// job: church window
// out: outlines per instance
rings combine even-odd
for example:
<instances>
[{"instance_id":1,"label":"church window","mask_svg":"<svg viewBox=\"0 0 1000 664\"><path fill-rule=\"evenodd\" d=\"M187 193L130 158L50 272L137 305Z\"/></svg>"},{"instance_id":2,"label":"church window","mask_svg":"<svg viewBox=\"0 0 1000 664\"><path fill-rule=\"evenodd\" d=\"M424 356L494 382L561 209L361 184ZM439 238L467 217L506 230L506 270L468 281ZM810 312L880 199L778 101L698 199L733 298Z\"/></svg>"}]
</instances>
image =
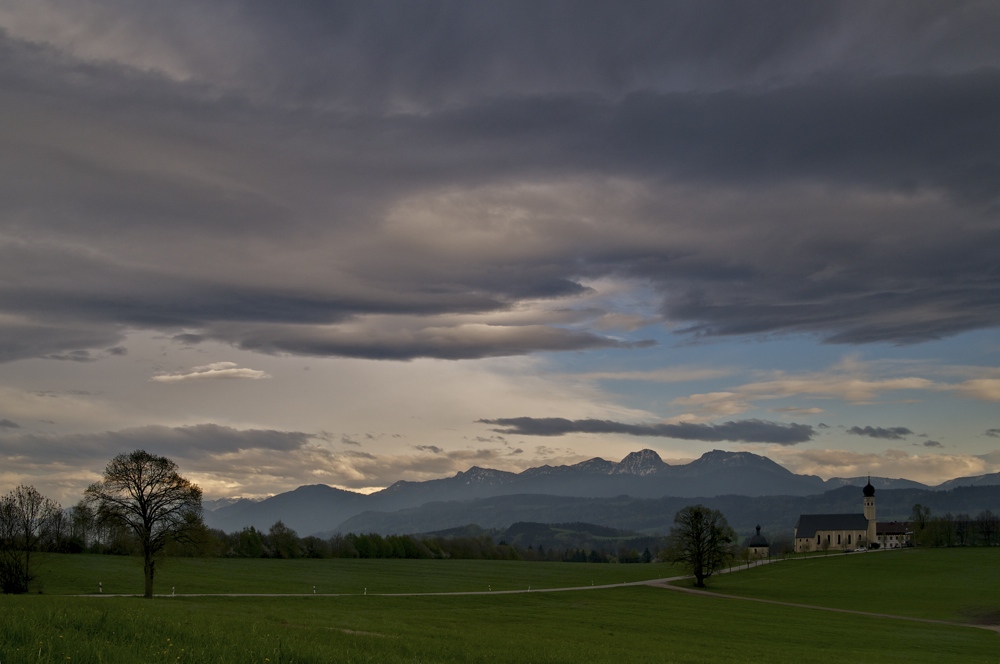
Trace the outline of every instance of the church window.
<instances>
[{"instance_id":1,"label":"church window","mask_svg":"<svg viewBox=\"0 0 1000 664\"><path fill-rule=\"evenodd\" d=\"M849 534L847 536L847 543L849 546L852 542L852 536L853 535Z\"/></svg>"},{"instance_id":2,"label":"church window","mask_svg":"<svg viewBox=\"0 0 1000 664\"><path fill-rule=\"evenodd\" d=\"M838 534L837 543L839 546L841 543L841 536L842 535Z\"/></svg>"}]
</instances>

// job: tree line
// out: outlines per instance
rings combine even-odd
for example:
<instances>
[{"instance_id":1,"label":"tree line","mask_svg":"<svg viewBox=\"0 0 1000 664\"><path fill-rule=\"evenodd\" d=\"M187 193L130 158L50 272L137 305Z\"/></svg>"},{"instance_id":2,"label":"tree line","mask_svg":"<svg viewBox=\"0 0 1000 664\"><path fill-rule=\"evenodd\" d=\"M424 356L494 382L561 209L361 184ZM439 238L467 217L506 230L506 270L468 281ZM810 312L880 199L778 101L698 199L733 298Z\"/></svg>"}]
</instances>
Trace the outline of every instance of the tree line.
<instances>
[{"instance_id":1,"label":"tree line","mask_svg":"<svg viewBox=\"0 0 1000 664\"><path fill-rule=\"evenodd\" d=\"M455 536L381 535L377 533L338 533L328 538L300 535L279 520L266 530L249 527L230 533L196 524L188 530L183 541L173 541L163 549L168 556L220 558L329 559L341 558L506 560L568 562L630 563L652 562L661 549L646 547L642 552L621 546L617 550L526 546L497 542L488 534L476 536ZM39 541L39 550L54 552L137 555L142 553L134 534L113 521L102 520L86 503L82 502L65 513Z\"/></svg>"},{"instance_id":2,"label":"tree line","mask_svg":"<svg viewBox=\"0 0 1000 664\"><path fill-rule=\"evenodd\" d=\"M910 524L912 528L913 545L935 547L973 546L994 546L1000 544L1000 515L995 514L990 510L984 510L974 517L964 513L954 515L950 513L934 517L929 508L918 503L913 507Z\"/></svg>"}]
</instances>

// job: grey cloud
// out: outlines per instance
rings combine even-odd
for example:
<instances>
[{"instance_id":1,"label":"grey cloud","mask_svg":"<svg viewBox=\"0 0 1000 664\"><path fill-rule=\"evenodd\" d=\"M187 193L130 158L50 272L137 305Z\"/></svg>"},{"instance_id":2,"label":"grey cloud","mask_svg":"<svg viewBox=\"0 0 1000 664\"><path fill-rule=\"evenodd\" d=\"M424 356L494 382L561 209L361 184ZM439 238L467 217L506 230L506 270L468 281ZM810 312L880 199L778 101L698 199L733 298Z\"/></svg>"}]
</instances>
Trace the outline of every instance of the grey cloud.
<instances>
[{"instance_id":1,"label":"grey cloud","mask_svg":"<svg viewBox=\"0 0 1000 664\"><path fill-rule=\"evenodd\" d=\"M391 471L364 455L336 454L325 445L316 443L312 435L300 432L267 430L240 430L212 424L204 424L187 427L170 427L154 426L91 434L61 435L48 436L0 430L0 460L7 471L16 475L37 476L40 481L57 490L65 505L76 502L85 488L116 454L140 448L169 457L177 462L183 474L196 480L212 495L259 495L264 492L290 490L303 483L303 469L309 469L310 478L316 482L316 473L330 483L361 487L378 485L378 474L361 481L350 468L351 463L365 463L384 473Z\"/></svg>"},{"instance_id":2,"label":"grey cloud","mask_svg":"<svg viewBox=\"0 0 1000 664\"><path fill-rule=\"evenodd\" d=\"M0 428L20 429L20 425L13 421L5 418L0 420Z\"/></svg>"},{"instance_id":3,"label":"grey cloud","mask_svg":"<svg viewBox=\"0 0 1000 664\"><path fill-rule=\"evenodd\" d=\"M342 443L346 445L359 446L363 444L359 442L346 435L342 435L340 441Z\"/></svg>"},{"instance_id":4,"label":"grey cloud","mask_svg":"<svg viewBox=\"0 0 1000 664\"><path fill-rule=\"evenodd\" d=\"M191 73L186 82L128 66L128 43L121 48L123 62L77 60L71 44L44 46L0 32L0 104L5 110L0 168L17 175L0 181L0 220L0 231L17 240L0 244L0 307L20 319L0 322L0 362L35 357L87 361L95 350L118 348L125 328L157 328L187 346L210 338L259 352L401 360L423 357L466 359L549 351L645 347L641 340L606 337L584 326L518 325L489 331L443 326L438 317L511 311L527 300L583 297L585 278L632 277L661 293L663 318L688 337L806 333L833 343L916 343L1000 324L1000 279L994 267L1000 240L994 217L999 194L1000 45L1000 9L987 3L911 6L888 4L759 5L651 2L622 7L527 3L402 3L387 12L360 5L188 4L182 12L115 4L116 39L153 38L171 67ZM582 214L565 200L515 209L536 232L515 243L500 235L491 253L444 237L438 246L393 236L386 217L395 211L410 220L414 200L470 192L469 207L457 213L457 230L479 229L485 205L474 196L527 183L542 189L574 182L584 188L623 181L641 194ZM105 42L106 7L58 5L53 10L72 14L79 41ZM187 20L214 27L212 44L190 47ZM405 329L391 319L403 316L426 319ZM389 319L375 329L363 323L372 315Z\"/></svg>"},{"instance_id":5,"label":"grey cloud","mask_svg":"<svg viewBox=\"0 0 1000 664\"><path fill-rule=\"evenodd\" d=\"M406 360L421 357L444 359L470 359L525 354L538 351L560 351L602 348L632 348L650 346L651 341L627 342L589 333L544 326L497 326L487 329L480 326L443 328L437 327L421 330L359 328L346 332L326 329L319 331L306 328L270 327L259 326L253 329L215 333L220 340L231 340L241 349L267 353L291 353L307 355L352 357L370 359Z\"/></svg>"},{"instance_id":6,"label":"grey cloud","mask_svg":"<svg viewBox=\"0 0 1000 664\"><path fill-rule=\"evenodd\" d=\"M1000 428L993 428L993 429L986 430L985 435L991 437L996 437L1000 438Z\"/></svg>"},{"instance_id":7,"label":"grey cloud","mask_svg":"<svg viewBox=\"0 0 1000 664\"><path fill-rule=\"evenodd\" d=\"M930 448L942 448L943 444L937 441L933 440L928 440L924 442L923 441L922 446Z\"/></svg>"},{"instance_id":8,"label":"grey cloud","mask_svg":"<svg viewBox=\"0 0 1000 664\"><path fill-rule=\"evenodd\" d=\"M186 21L150 21L158 10L119 6L115 15L119 35L131 25L137 33L155 25L165 51L173 44L175 55L193 74L261 96L287 99L290 103L388 107L406 107L465 102L470 96L529 95L581 90L610 96L638 88L679 89L765 83L799 79L821 71L842 70L887 74L916 69L947 71L1000 62L995 36L1000 25L997 9L989 3L914 4L837 2L814 3L654 2L606 3L538 2L514 1L497 4L442 1L341 4L317 3L249 3L198 5L197 19L219 36L212 44L193 49L183 33ZM78 33L86 16L76 15Z\"/></svg>"},{"instance_id":9,"label":"grey cloud","mask_svg":"<svg viewBox=\"0 0 1000 664\"><path fill-rule=\"evenodd\" d=\"M542 418L520 417L516 418L482 419L478 422L499 426L495 431L505 434L548 436L560 436L571 433L621 434L639 436L649 436L714 442L725 441L793 445L811 440L814 434L812 426L800 424L782 424L752 419L711 425L687 423L671 424L630 424L597 419L570 420L562 418Z\"/></svg>"},{"instance_id":10,"label":"grey cloud","mask_svg":"<svg viewBox=\"0 0 1000 664\"><path fill-rule=\"evenodd\" d=\"M368 452L356 451L350 451L345 453L347 457L358 459L372 460L376 460L378 457L374 454Z\"/></svg>"},{"instance_id":11,"label":"grey cloud","mask_svg":"<svg viewBox=\"0 0 1000 664\"><path fill-rule=\"evenodd\" d=\"M182 345L191 346L199 344L206 340L204 335L189 333L184 333L171 336L171 340Z\"/></svg>"},{"instance_id":12,"label":"grey cloud","mask_svg":"<svg viewBox=\"0 0 1000 664\"><path fill-rule=\"evenodd\" d=\"M79 349L61 353L53 353L43 356L45 359L49 359L61 361L82 362L93 362L98 359L88 350L81 350Z\"/></svg>"},{"instance_id":13,"label":"grey cloud","mask_svg":"<svg viewBox=\"0 0 1000 664\"><path fill-rule=\"evenodd\" d=\"M118 453L141 449L173 458L194 459L254 450L268 450L278 452L289 452L304 447L312 436L306 433L248 429L243 430L212 424L203 424L181 427L149 426L90 434L77 434L57 436L23 435L0 437L0 455L17 456L31 449L33 458L40 459L47 458L52 461L77 461L101 466Z\"/></svg>"},{"instance_id":14,"label":"grey cloud","mask_svg":"<svg viewBox=\"0 0 1000 664\"><path fill-rule=\"evenodd\" d=\"M122 337L119 325L113 324L96 325L87 322L76 325L61 324L45 321L27 324L0 322L0 362L5 362L34 357L52 357L69 358L74 356L75 351L88 348L101 348L120 341Z\"/></svg>"},{"instance_id":15,"label":"grey cloud","mask_svg":"<svg viewBox=\"0 0 1000 664\"><path fill-rule=\"evenodd\" d=\"M420 451L429 452L435 454L441 454L445 451L441 448L433 445L418 445L413 447Z\"/></svg>"},{"instance_id":16,"label":"grey cloud","mask_svg":"<svg viewBox=\"0 0 1000 664\"><path fill-rule=\"evenodd\" d=\"M900 440L914 433L910 429L903 427L894 427L888 428L865 426L863 428L855 426L848 429L846 433L867 437L892 440Z\"/></svg>"},{"instance_id":17,"label":"grey cloud","mask_svg":"<svg viewBox=\"0 0 1000 664\"><path fill-rule=\"evenodd\" d=\"M67 395L88 396L96 394L95 392L89 390L73 389L63 390L55 391L49 390L35 391L33 394L44 397L56 397L63 394Z\"/></svg>"},{"instance_id":18,"label":"grey cloud","mask_svg":"<svg viewBox=\"0 0 1000 664\"><path fill-rule=\"evenodd\" d=\"M117 356L127 356L128 352L127 348L123 346L115 346L117 347L108 348L105 352L110 355Z\"/></svg>"}]
</instances>

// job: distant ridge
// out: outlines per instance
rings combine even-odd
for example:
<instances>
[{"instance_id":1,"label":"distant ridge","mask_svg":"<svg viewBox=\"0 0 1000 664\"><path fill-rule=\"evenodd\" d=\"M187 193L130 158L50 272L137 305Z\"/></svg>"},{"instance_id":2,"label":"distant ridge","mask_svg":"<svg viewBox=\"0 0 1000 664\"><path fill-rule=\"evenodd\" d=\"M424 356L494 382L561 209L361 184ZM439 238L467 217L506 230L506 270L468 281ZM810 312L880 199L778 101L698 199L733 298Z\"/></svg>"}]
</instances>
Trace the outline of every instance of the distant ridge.
<instances>
[{"instance_id":1,"label":"distant ridge","mask_svg":"<svg viewBox=\"0 0 1000 664\"><path fill-rule=\"evenodd\" d=\"M623 496L642 499L677 498L707 498L726 495L754 497L774 495L791 496L817 495L839 487L863 486L868 478L835 478L825 481L816 476L795 474L766 457L747 452L710 451L686 465L666 464L654 450L644 449L629 454L619 462L595 458L571 465L534 467L518 473L474 466L451 477L419 482L399 481L381 491L366 495L322 485L306 486L259 501L242 499L229 503L222 500L216 509L206 506L205 519L209 526L231 532L250 526L265 530L279 519L302 535L337 530L343 522L364 512L390 512L415 508L433 502L464 501L514 495L536 495L607 499ZM935 489L944 490L962 486L983 486L1000 485L1000 473L947 481ZM878 489L933 489L912 480L872 477L872 483ZM520 520L534 520L529 513ZM586 517L574 516L570 521Z\"/></svg>"},{"instance_id":2,"label":"distant ridge","mask_svg":"<svg viewBox=\"0 0 1000 664\"><path fill-rule=\"evenodd\" d=\"M484 529L504 529L520 520L554 524L581 520L618 529L654 534L666 534L672 526L675 512L695 501L723 512L730 524L743 536L749 536L759 523L768 538L783 537L790 540L797 517L803 513L846 513L861 512L860 487L845 486L816 495L802 496L765 496L751 497L735 495L690 498L668 497L649 499L621 496L614 498L595 498L540 495L511 495L465 501L438 502L393 512L364 512L340 524L341 532L377 532L384 535L405 533L441 531L464 524L475 524ZM915 503L929 507L934 515L967 514L974 517L985 508L1000 514L1000 485L994 486L958 487L944 491L929 489L884 489L877 492L880 520L907 520Z\"/></svg>"}]
</instances>

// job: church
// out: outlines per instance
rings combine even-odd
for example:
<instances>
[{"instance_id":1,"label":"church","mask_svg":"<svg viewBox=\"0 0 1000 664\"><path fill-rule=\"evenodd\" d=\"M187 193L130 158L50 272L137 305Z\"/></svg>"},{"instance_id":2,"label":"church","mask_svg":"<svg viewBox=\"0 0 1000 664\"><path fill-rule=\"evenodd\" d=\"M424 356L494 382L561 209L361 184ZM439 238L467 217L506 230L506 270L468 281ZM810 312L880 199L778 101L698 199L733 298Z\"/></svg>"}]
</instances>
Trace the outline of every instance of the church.
<instances>
[{"instance_id":1,"label":"church","mask_svg":"<svg viewBox=\"0 0 1000 664\"><path fill-rule=\"evenodd\" d=\"M869 544L878 542L875 502L875 490L869 479L863 490L863 513L847 514L801 514L796 524L794 538L796 552L802 552L833 549L850 550L857 548L867 548Z\"/></svg>"}]
</instances>

